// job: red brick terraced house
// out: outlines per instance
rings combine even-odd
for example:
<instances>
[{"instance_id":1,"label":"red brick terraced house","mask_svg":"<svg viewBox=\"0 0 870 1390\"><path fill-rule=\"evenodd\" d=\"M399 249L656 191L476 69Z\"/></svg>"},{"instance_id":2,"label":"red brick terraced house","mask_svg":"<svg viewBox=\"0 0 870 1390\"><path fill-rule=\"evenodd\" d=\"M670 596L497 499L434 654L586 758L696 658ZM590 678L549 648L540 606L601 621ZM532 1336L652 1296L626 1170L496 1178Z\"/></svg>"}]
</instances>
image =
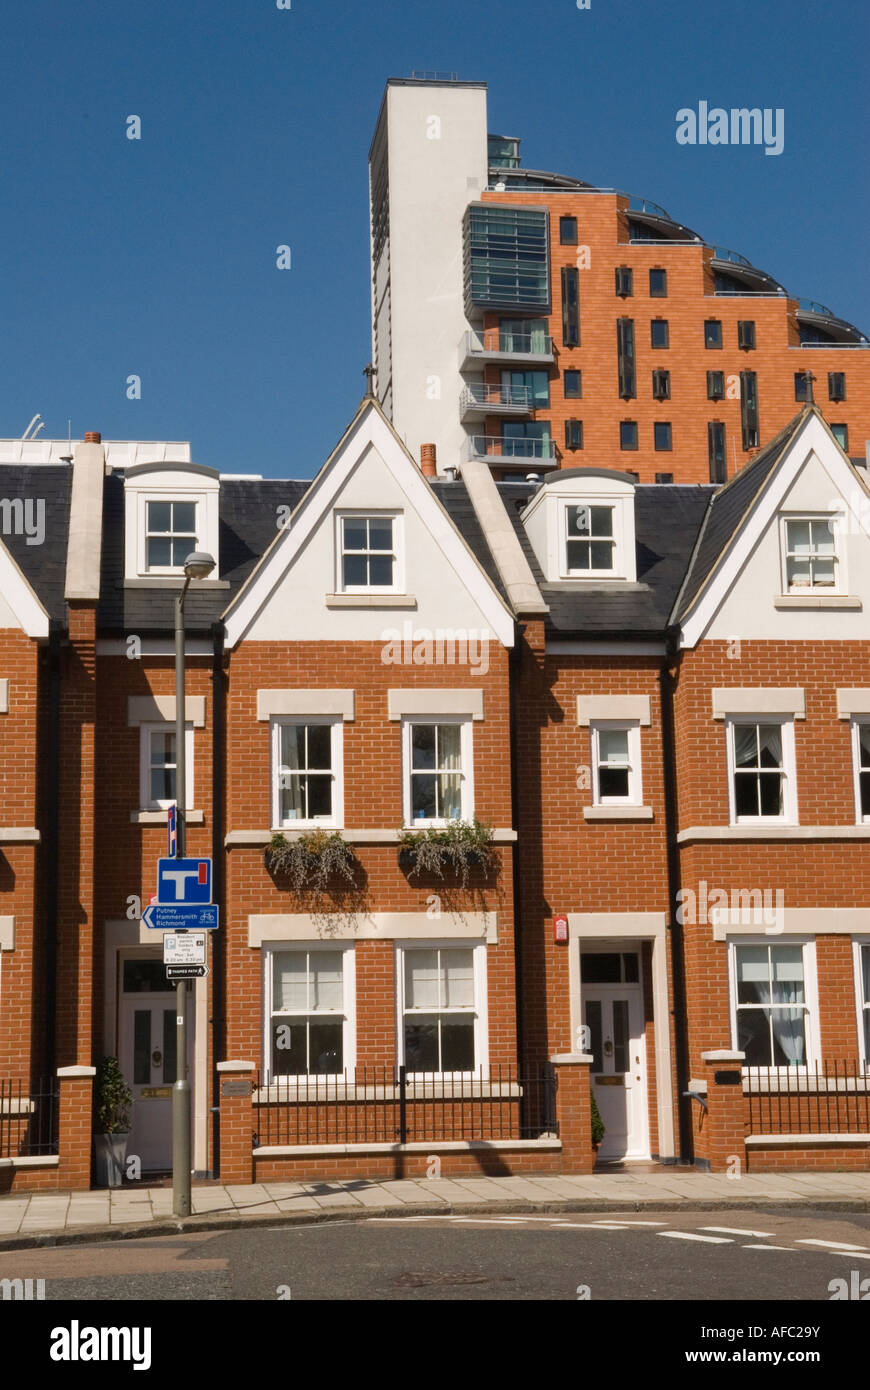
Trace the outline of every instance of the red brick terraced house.
<instances>
[{"instance_id":1,"label":"red brick terraced house","mask_svg":"<svg viewBox=\"0 0 870 1390\"><path fill-rule=\"evenodd\" d=\"M436 477L408 454L376 402L368 397L313 482L225 476L191 461L186 446L84 442L71 468L54 457L0 465L3 490L45 500L53 547L4 534L0 555L7 740L21 772L9 789L0 921L0 1181L15 1188L89 1184L92 1068L103 1054L117 1056L135 1096L129 1149L147 1175L169 1167L176 1008L163 971L161 934L144 926L175 788L173 602L190 549L210 551L215 577L191 583L186 607L187 855L211 859L221 926L209 939L209 976L190 985L194 1171L232 1181L293 1177L592 1170L590 1095L606 1124L600 1159L686 1161L721 1171L800 1165L867 1166L870 942L866 849L870 831L870 680L864 607L870 600L870 493L816 408L809 406L725 486L642 484L615 467L564 469L533 479L497 481L483 460L465 460L459 477ZM462 825L472 839L451 859L443 837Z\"/></svg>"}]
</instances>

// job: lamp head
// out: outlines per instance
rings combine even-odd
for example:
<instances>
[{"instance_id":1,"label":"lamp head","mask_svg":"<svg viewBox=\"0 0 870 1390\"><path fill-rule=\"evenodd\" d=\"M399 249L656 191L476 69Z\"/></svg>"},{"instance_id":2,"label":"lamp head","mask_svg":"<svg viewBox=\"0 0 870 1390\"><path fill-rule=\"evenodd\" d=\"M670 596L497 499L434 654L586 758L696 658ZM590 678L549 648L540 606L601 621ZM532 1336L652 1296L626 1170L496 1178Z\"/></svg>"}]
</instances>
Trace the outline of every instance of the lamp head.
<instances>
[{"instance_id":1,"label":"lamp head","mask_svg":"<svg viewBox=\"0 0 870 1390\"><path fill-rule=\"evenodd\" d=\"M189 579L206 579L215 567L215 559L207 552L194 551L186 557L184 564L184 574Z\"/></svg>"}]
</instances>

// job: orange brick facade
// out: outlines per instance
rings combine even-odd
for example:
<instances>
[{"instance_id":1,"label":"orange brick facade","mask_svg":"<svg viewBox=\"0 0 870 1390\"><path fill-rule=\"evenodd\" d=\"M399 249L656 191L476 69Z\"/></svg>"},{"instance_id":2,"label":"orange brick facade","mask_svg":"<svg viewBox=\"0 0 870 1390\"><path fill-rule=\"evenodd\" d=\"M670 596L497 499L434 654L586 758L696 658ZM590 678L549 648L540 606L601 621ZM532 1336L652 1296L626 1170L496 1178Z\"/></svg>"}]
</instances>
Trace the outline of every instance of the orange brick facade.
<instances>
[{"instance_id":1,"label":"orange brick facade","mask_svg":"<svg viewBox=\"0 0 870 1390\"><path fill-rule=\"evenodd\" d=\"M795 373L814 373L814 398L829 423L847 425L849 454L863 456L865 438L870 434L870 351L837 347L802 347L795 313L799 302L784 295L714 294L713 247L688 244L632 244L629 240L627 197L614 194L509 190L484 194L484 202L549 210L551 314L525 313L526 317L547 318L557 353L550 372L550 404L531 418L551 421L559 468L576 468L601 463L637 472L641 483L654 483L656 473L672 473L675 484L709 482L707 424L713 420L725 424L727 476L732 477L758 449L743 449L738 375L744 370L757 373L759 448L768 443L796 413ZM562 342L561 268L579 266L580 346L566 348ZM616 323L621 317L634 320L636 397L623 400L618 391ZM582 371L582 399L566 399L562 375L567 368ZM722 371L727 381L724 400L708 400L706 371ZM623 265L633 270L633 296L621 297L615 293L615 269ZM670 399L655 400L652 393L652 370L670 371ZM652 426L658 421L672 424L672 450L655 450ZM566 449L565 420L583 421L583 449ZM637 422L638 449L620 450L620 420ZM705 349L704 323L710 318L722 324L722 349ZM738 321L754 321L757 347L752 350L738 348ZM649 296L649 269L667 270L667 297ZM846 400L829 401L828 376L832 372L846 373ZM577 218L578 245L560 244L560 217ZM652 348L650 321L667 319L669 347ZM498 327L499 317L514 319L524 316L517 311L484 314L484 331ZM487 417L485 434L497 437L502 433L499 418ZM494 384L501 380L499 367L488 366L485 380Z\"/></svg>"}]
</instances>

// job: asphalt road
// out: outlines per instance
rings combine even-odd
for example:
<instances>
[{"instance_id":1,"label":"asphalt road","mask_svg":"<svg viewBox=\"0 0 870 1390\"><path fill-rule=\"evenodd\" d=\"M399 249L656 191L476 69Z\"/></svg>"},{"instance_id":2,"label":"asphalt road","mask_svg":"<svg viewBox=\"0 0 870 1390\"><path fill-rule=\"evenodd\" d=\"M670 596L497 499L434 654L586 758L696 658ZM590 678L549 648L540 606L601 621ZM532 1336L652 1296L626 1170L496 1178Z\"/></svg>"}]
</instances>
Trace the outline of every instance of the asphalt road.
<instances>
[{"instance_id":1,"label":"asphalt road","mask_svg":"<svg viewBox=\"0 0 870 1390\"><path fill-rule=\"evenodd\" d=\"M309 1301L698 1301L740 1300L750 1305L772 1300L830 1302L838 1289L856 1302L864 1279L870 1296L870 1216L799 1211L773 1215L760 1209L721 1212L616 1214L554 1214L550 1216L393 1218L280 1227L262 1227L0 1253L0 1279L43 1279L45 1301L220 1301L224 1300Z\"/></svg>"}]
</instances>

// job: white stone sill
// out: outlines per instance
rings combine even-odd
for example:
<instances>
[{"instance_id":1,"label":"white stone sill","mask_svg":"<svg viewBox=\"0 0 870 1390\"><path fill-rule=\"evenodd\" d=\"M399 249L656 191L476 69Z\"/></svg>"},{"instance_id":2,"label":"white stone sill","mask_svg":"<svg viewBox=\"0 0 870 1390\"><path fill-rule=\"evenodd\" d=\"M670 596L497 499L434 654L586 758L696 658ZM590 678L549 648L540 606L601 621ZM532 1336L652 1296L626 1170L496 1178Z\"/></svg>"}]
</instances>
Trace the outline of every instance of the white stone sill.
<instances>
[{"instance_id":1,"label":"white stone sill","mask_svg":"<svg viewBox=\"0 0 870 1390\"><path fill-rule=\"evenodd\" d=\"M226 847L267 847L273 835L282 834L289 842L313 833L314 827L297 830L286 827L278 827L272 830L237 830L229 832L225 837L224 843ZM328 834L338 833L345 842L355 844L399 844L401 832L394 829L332 829L324 827ZM497 844L507 844L515 842L518 838L516 830L506 828L493 830L493 842ZM415 828L409 827L409 832Z\"/></svg>"},{"instance_id":2,"label":"white stone sill","mask_svg":"<svg viewBox=\"0 0 870 1390\"><path fill-rule=\"evenodd\" d=\"M744 1141L747 1147L757 1148L774 1146L799 1147L822 1145L870 1145L870 1133L858 1134L839 1134L835 1133L815 1134L790 1133L784 1134L750 1135Z\"/></svg>"},{"instance_id":3,"label":"white stone sill","mask_svg":"<svg viewBox=\"0 0 870 1390\"><path fill-rule=\"evenodd\" d=\"M769 825L705 826L692 826L678 832L677 842L682 844L700 841L786 841L870 839L870 824L827 826L809 826L773 824Z\"/></svg>"},{"instance_id":4,"label":"white stone sill","mask_svg":"<svg viewBox=\"0 0 870 1390\"><path fill-rule=\"evenodd\" d=\"M776 610L800 609L805 610L832 609L862 610L863 605L861 598L857 596L811 594L807 592L806 596L798 594L781 595L774 598L773 605Z\"/></svg>"},{"instance_id":5,"label":"white stone sill","mask_svg":"<svg viewBox=\"0 0 870 1390\"><path fill-rule=\"evenodd\" d=\"M36 1156L19 1156L7 1158L0 1158L0 1168L22 1168L55 1167L59 1166L59 1155L38 1155Z\"/></svg>"},{"instance_id":6,"label":"white stone sill","mask_svg":"<svg viewBox=\"0 0 870 1390\"><path fill-rule=\"evenodd\" d=\"M653 821L653 807L644 805L595 805L583 807L583 818L588 821L606 822L611 821Z\"/></svg>"},{"instance_id":7,"label":"white stone sill","mask_svg":"<svg viewBox=\"0 0 870 1390\"><path fill-rule=\"evenodd\" d=\"M356 1156L380 1154L407 1154L412 1153L433 1154L459 1152L561 1151L561 1140L552 1137L529 1140L518 1139L488 1142L484 1141L452 1141L416 1142L404 1144L376 1143L307 1145L293 1146L264 1146L253 1150L254 1159L278 1157Z\"/></svg>"},{"instance_id":8,"label":"white stone sill","mask_svg":"<svg viewBox=\"0 0 870 1390\"><path fill-rule=\"evenodd\" d=\"M406 594L383 593L379 594L325 594L325 606L330 609L416 609L418 605L416 596Z\"/></svg>"},{"instance_id":9,"label":"white stone sill","mask_svg":"<svg viewBox=\"0 0 870 1390\"><path fill-rule=\"evenodd\" d=\"M138 810L130 812L130 822L134 824L147 825L167 825L167 810ZM184 817L186 825L195 825L204 824L204 814L202 810L188 810Z\"/></svg>"}]
</instances>

